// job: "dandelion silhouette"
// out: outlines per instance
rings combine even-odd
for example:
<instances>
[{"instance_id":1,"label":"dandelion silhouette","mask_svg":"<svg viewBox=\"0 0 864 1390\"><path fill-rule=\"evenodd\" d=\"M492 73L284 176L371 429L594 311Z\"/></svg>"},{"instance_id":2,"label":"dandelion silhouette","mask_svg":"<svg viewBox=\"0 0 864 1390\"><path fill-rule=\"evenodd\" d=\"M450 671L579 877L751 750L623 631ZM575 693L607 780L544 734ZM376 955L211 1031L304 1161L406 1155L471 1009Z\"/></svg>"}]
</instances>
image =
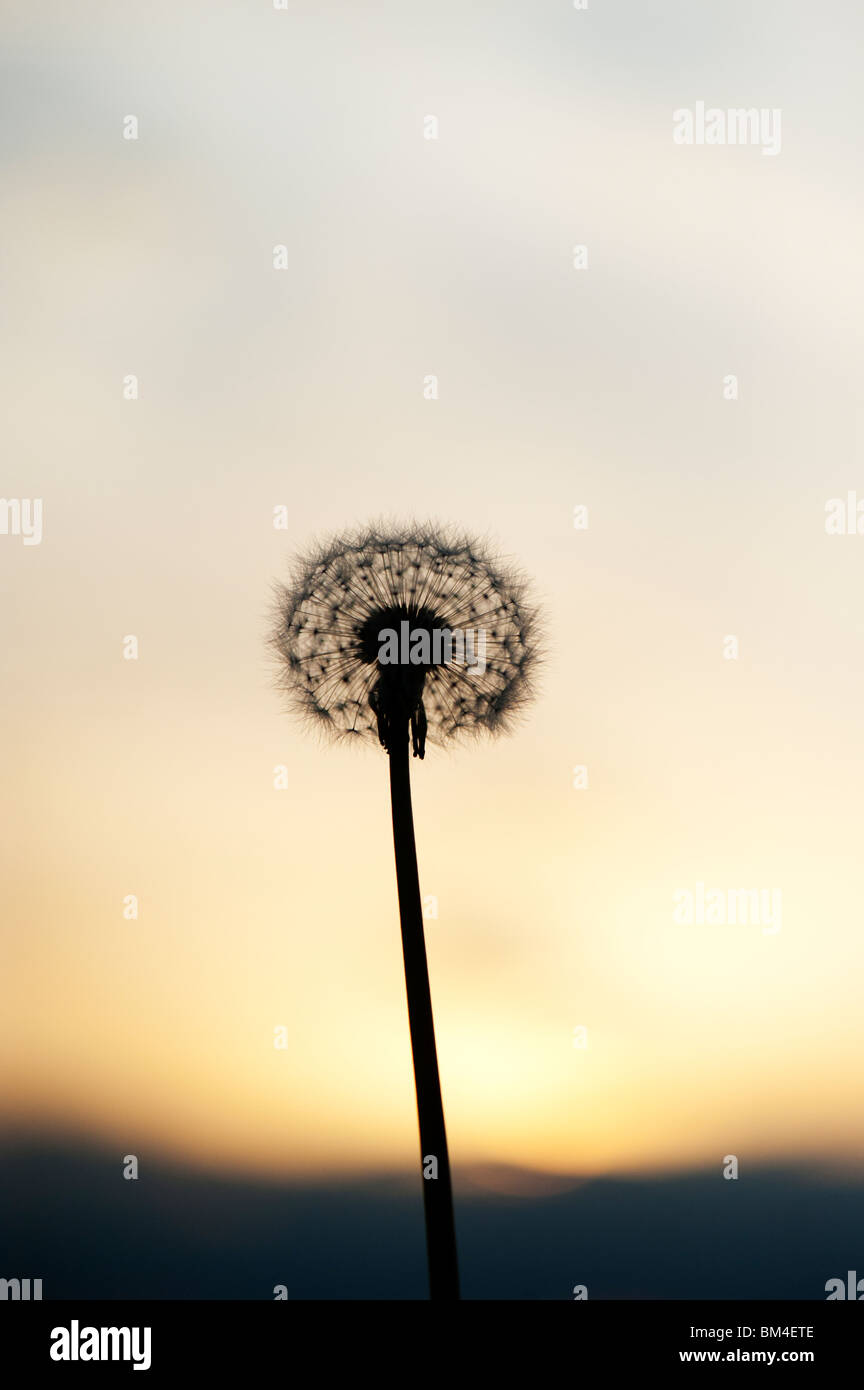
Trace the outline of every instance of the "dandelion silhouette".
<instances>
[{"instance_id":1,"label":"dandelion silhouette","mask_svg":"<svg viewBox=\"0 0 864 1390\"><path fill-rule=\"evenodd\" d=\"M293 707L327 735L342 740L361 739L381 744L389 756L393 832L409 1019L419 1119L430 1292L431 1298L457 1299L459 1292L451 1181L437 1061L411 803L409 743L415 757L424 758L427 739L433 746L477 734L506 732L532 694L532 675L538 659L537 613L528 601L526 583L516 572L491 559L482 543L452 531L416 525L392 531L371 527L329 541L295 563L291 584L278 587L271 643L279 654L282 684ZM396 660L388 633L400 638Z\"/></svg>"}]
</instances>

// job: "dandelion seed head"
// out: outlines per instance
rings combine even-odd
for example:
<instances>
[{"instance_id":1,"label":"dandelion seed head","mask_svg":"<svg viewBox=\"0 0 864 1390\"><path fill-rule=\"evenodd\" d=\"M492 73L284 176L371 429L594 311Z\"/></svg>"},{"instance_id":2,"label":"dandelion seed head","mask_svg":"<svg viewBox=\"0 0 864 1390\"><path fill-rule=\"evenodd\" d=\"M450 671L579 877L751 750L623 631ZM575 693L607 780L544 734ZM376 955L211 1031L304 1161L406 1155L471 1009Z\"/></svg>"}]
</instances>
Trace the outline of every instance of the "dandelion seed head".
<instances>
[{"instance_id":1,"label":"dandelion seed head","mask_svg":"<svg viewBox=\"0 0 864 1390\"><path fill-rule=\"evenodd\" d=\"M484 545L453 530L413 525L403 528L368 527L329 540L295 562L289 584L277 586L270 641L279 658L280 682L294 708L333 738L360 738L387 745L384 729L394 710L423 719L422 735L415 734L415 749L422 757L425 738L435 745L482 733L505 733L533 695L533 678L539 659L538 617L521 574L490 555ZM399 632L404 621L412 632L485 632L485 667L440 657L409 666L384 666L380 661L382 631Z\"/></svg>"}]
</instances>

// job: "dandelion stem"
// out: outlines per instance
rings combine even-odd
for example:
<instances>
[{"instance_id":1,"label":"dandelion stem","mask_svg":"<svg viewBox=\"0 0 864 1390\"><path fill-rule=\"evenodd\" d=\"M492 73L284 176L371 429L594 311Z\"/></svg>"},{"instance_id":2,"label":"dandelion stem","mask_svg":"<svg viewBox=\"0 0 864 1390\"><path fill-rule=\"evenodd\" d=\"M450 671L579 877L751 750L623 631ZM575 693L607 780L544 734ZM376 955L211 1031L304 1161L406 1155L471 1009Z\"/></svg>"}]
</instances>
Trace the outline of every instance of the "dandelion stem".
<instances>
[{"instance_id":1,"label":"dandelion stem","mask_svg":"<svg viewBox=\"0 0 864 1390\"><path fill-rule=\"evenodd\" d=\"M458 1272L451 1181L433 1021L415 843L409 771L409 730L406 722L401 736L391 738L389 754L393 831L409 1021L418 1109L421 1156L424 1167L423 1185L430 1295L433 1300L459 1300ZM426 1176L429 1157L437 1159L437 1176Z\"/></svg>"}]
</instances>

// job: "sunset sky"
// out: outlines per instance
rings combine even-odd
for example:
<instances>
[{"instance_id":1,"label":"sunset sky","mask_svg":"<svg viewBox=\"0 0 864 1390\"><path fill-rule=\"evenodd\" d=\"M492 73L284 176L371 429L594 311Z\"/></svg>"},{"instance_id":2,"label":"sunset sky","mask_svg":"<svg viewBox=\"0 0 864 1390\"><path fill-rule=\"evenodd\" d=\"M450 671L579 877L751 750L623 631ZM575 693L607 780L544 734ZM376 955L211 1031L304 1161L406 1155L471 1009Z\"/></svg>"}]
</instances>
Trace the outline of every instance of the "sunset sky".
<instances>
[{"instance_id":1,"label":"sunset sky","mask_svg":"<svg viewBox=\"0 0 864 1390\"><path fill-rule=\"evenodd\" d=\"M321 745L283 711L266 642L272 585L312 540L379 516L441 520L484 535L531 576L549 637L538 699L513 737L428 757L412 768L422 891L439 901L426 935L453 1168L501 1163L568 1175L719 1167L724 1156L848 1165L864 1158L861 841L864 782L864 535L826 535L826 503L863 490L860 95L854 96L856 5L791 0L639 4L497 3L197 2L0 4L5 70L2 99L3 498L43 499L42 544L0 534L4 828L1 1033L3 1127L97 1136L142 1159L155 1151L215 1167L297 1176L416 1169L417 1133L384 753ZM672 111L696 105L782 109L782 150L675 145ZM676 892L779 890L783 926L676 923Z\"/></svg>"}]
</instances>

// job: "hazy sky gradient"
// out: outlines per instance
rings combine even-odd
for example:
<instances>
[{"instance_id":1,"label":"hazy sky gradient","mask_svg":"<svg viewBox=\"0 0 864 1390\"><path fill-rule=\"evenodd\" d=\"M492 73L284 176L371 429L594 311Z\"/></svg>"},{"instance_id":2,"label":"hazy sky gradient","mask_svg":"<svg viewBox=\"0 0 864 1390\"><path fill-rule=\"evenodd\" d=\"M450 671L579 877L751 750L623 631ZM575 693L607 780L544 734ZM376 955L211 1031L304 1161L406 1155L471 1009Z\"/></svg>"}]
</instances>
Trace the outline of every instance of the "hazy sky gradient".
<instances>
[{"instance_id":1,"label":"hazy sky gradient","mask_svg":"<svg viewBox=\"0 0 864 1390\"><path fill-rule=\"evenodd\" d=\"M540 698L516 737L414 764L421 887L440 901L427 937L452 1158L589 1173L775 1158L860 1159L864 1153L860 996L864 538L825 535L825 501L863 487L859 7L850 3L599 3L296 4L280 13L266 2L2 5L3 496L43 498L43 544L0 535L5 792L3 1045L6 1119L93 1130L131 1153L157 1147L204 1162L289 1172L416 1166L417 1134L383 753L320 747L281 712L264 646L270 584L311 538L383 514L437 518L489 534L535 578L551 649ZM782 152L673 145L672 110L697 103L782 109ZM783 928L675 925L672 894L700 883L782 890ZM589 766L589 790L571 788L573 764ZM274 765L290 768L291 791L273 790ZM140 660L122 660L122 638L138 635ZM589 269L572 269L573 244L588 244ZM139 376L140 400L123 401L125 374ZM739 375L740 400L723 400L725 374ZM589 506L589 530L573 530L573 505ZM139 922L121 916L128 893L140 896ZM739 636L739 660L722 659L724 635ZM275 244L289 247L289 270L271 268ZM425 374L439 376L440 399L423 400ZM121 139L128 113L141 122L137 143ZM422 139L428 113L439 117L439 140ZM289 507L289 531L271 525L278 504ZM572 1048L575 1026L588 1026L588 1050Z\"/></svg>"}]
</instances>

